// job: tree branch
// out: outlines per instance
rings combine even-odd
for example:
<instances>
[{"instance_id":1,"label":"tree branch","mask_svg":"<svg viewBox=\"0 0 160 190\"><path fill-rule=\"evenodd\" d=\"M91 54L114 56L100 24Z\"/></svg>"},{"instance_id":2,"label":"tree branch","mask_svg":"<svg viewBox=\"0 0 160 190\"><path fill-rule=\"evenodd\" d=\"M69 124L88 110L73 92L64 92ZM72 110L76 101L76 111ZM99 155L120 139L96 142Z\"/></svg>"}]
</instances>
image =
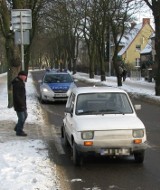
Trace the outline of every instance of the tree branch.
<instances>
[{"instance_id":1,"label":"tree branch","mask_svg":"<svg viewBox=\"0 0 160 190\"><path fill-rule=\"evenodd\" d=\"M152 11L153 7L151 3L147 0L144 0L144 1Z\"/></svg>"}]
</instances>

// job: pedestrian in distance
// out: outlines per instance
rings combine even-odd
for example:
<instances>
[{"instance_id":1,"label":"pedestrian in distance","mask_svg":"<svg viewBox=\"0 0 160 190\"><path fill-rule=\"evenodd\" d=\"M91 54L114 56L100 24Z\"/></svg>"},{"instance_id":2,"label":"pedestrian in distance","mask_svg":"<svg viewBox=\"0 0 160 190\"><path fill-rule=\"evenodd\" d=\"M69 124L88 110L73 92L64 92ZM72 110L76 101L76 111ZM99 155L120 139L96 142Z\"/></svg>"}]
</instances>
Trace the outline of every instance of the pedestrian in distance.
<instances>
[{"instance_id":1,"label":"pedestrian in distance","mask_svg":"<svg viewBox=\"0 0 160 190\"><path fill-rule=\"evenodd\" d=\"M120 64L119 67L119 76L121 81L122 81L123 73L123 68Z\"/></svg>"},{"instance_id":2,"label":"pedestrian in distance","mask_svg":"<svg viewBox=\"0 0 160 190\"><path fill-rule=\"evenodd\" d=\"M123 74L122 72L123 81L125 81L127 76L127 71L125 67L123 67Z\"/></svg>"},{"instance_id":3,"label":"pedestrian in distance","mask_svg":"<svg viewBox=\"0 0 160 190\"><path fill-rule=\"evenodd\" d=\"M23 130L25 122L26 119L28 114L27 113L26 96L26 91L25 84L27 77L27 73L24 71L20 71L17 77L13 79L12 83L13 91L13 103L14 109L16 112L18 119L17 123L14 129L16 131L16 135L19 136L27 136L27 135Z\"/></svg>"},{"instance_id":4,"label":"pedestrian in distance","mask_svg":"<svg viewBox=\"0 0 160 190\"><path fill-rule=\"evenodd\" d=\"M127 70L124 65L121 64L119 67L119 74L121 78L122 80L123 78L123 83L126 79L127 75Z\"/></svg>"}]
</instances>

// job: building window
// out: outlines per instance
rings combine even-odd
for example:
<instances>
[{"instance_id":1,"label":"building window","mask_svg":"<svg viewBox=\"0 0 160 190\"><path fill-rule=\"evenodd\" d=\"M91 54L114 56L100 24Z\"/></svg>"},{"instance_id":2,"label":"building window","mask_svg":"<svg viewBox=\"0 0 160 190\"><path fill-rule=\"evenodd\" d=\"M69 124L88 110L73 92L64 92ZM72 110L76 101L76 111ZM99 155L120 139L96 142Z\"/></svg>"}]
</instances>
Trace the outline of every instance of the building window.
<instances>
[{"instance_id":1,"label":"building window","mask_svg":"<svg viewBox=\"0 0 160 190\"><path fill-rule=\"evenodd\" d=\"M136 67L140 67L140 58L136 58Z\"/></svg>"},{"instance_id":2,"label":"building window","mask_svg":"<svg viewBox=\"0 0 160 190\"><path fill-rule=\"evenodd\" d=\"M136 45L136 51L140 51L141 49L141 45Z\"/></svg>"}]
</instances>

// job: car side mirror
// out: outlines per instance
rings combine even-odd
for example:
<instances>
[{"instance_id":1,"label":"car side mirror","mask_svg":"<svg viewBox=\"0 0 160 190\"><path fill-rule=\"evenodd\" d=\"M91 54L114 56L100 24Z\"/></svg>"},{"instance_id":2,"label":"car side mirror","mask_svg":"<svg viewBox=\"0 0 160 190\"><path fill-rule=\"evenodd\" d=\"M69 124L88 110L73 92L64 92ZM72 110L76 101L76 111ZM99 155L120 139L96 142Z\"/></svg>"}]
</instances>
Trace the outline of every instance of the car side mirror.
<instances>
[{"instance_id":1,"label":"car side mirror","mask_svg":"<svg viewBox=\"0 0 160 190\"><path fill-rule=\"evenodd\" d=\"M78 79L74 79L74 82L78 82Z\"/></svg>"},{"instance_id":2,"label":"car side mirror","mask_svg":"<svg viewBox=\"0 0 160 190\"><path fill-rule=\"evenodd\" d=\"M67 107L65 109L65 113L70 113L72 117L73 112L73 108Z\"/></svg>"}]
</instances>

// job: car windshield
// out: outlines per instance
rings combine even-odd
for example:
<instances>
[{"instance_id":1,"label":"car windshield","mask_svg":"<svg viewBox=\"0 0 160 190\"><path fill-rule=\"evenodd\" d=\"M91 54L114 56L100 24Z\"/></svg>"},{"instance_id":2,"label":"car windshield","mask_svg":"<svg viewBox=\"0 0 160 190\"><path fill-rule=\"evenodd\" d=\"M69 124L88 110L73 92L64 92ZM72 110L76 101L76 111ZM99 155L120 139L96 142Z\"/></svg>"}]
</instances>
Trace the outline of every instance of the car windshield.
<instances>
[{"instance_id":1,"label":"car windshield","mask_svg":"<svg viewBox=\"0 0 160 190\"><path fill-rule=\"evenodd\" d=\"M78 95L77 99L76 108L76 112L75 110L76 115L84 115L111 114L128 114L133 113L133 110L128 98L126 94L124 93L85 93L87 94L82 94Z\"/></svg>"},{"instance_id":2,"label":"car windshield","mask_svg":"<svg viewBox=\"0 0 160 190\"><path fill-rule=\"evenodd\" d=\"M73 81L72 77L68 74L47 74L44 78L44 83L69 83L73 82Z\"/></svg>"}]
</instances>

